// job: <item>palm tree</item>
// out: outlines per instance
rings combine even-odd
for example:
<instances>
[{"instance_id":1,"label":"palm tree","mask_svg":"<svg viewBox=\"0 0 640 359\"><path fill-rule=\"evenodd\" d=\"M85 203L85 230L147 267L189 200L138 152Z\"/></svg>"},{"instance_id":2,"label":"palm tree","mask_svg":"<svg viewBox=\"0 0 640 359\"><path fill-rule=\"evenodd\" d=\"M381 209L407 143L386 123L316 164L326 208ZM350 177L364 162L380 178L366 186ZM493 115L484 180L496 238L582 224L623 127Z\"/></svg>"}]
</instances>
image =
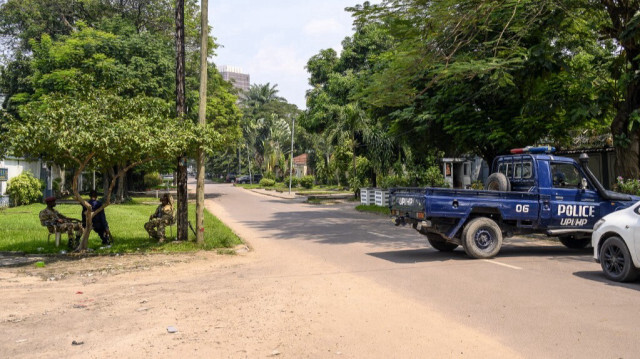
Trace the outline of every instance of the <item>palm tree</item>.
<instances>
[{"instance_id":1,"label":"palm tree","mask_svg":"<svg viewBox=\"0 0 640 359\"><path fill-rule=\"evenodd\" d=\"M245 92L245 103L251 107L258 107L266 104L273 101L284 101L284 98L277 96L278 91L277 84L271 86L269 82L265 84L252 84L247 92Z\"/></svg>"}]
</instances>

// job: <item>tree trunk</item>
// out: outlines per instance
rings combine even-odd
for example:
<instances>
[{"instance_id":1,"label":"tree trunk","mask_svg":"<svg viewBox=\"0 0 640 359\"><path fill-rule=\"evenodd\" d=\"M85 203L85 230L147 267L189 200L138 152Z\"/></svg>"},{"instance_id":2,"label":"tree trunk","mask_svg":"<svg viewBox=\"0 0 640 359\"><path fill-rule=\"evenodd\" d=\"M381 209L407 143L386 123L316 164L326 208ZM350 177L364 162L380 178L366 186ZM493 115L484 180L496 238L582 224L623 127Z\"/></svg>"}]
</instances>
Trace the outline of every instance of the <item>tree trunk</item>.
<instances>
[{"instance_id":1,"label":"tree trunk","mask_svg":"<svg viewBox=\"0 0 640 359\"><path fill-rule=\"evenodd\" d=\"M110 175L110 171L103 169L102 173L103 175L103 196L107 197L106 196L108 192L109 184L111 179Z\"/></svg>"},{"instance_id":2,"label":"tree trunk","mask_svg":"<svg viewBox=\"0 0 640 359\"><path fill-rule=\"evenodd\" d=\"M199 105L199 125L204 127L206 123L207 80L207 52L208 30L208 0L201 0L201 37L200 60L200 74ZM204 243L204 202L205 158L203 149L199 147L197 157L197 177L196 200L196 242L201 244Z\"/></svg>"},{"instance_id":3,"label":"tree trunk","mask_svg":"<svg viewBox=\"0 0 640 359\"><path fill-rule=\"evenodd\" d=\"M186 111L185 104L185 48L184 17L184 0L176 0L175 23L176 21L176 105L177 115L180 120L183 120ZM177 239L183 241L188 240L188 199L186 157L180 156L177 160L177 219Z\"/></svg>"},{"instance_id":4,"label":"tree trunk","mask_svg":"<svg viewBox=\"0 0 640 359\"><path fill-rule=\"evenodd\" d=\"M626 61L621 73L615 78L625 85L624 93L619 95L621 99L616 105L617 113L611 125L611 132L613 136L616 155L616 162L615 166L617 174L626 179L638 179L640 175L640 135L638 126L635 119L640 109L640 81L637 75L640 69L640 44L636 35L636 26L635 16L639 9L640 5L636 2L604 0L599 0L608 13L611 20L611 26L607 26L604 31L609 36L617 41L624 51L622 53Z\"/></svg>"},{"instance_id":5,"label":"tree trunk","mask_svg":"<svg viewBox=\"0 0 640 359\"><path fill-rule=\"evenodd\" d=\"M124 201L124 197L125 181L126 181L124 176L120 176L118 180L117 190L116 199L116 203L123 203ZM118 170L117 168L118 173L119 173L121 166L118 166Z\"/></svg>"},{"instance_id":6,"label":"tree trunk","mask_svg":"<svg viewBox=\"0 0 640 359\"><path fill-rule=\"evenodd\" d=\"M614 140L614 144L616 156L615 167L617 175L621 176L625 179L636 179L640 178L640 139L638 130L628 131L629 114L628 110L622 107L629 104L628 100L619 105L618 111L611 125L611 130Z\"/></svg>"}]
</instances>

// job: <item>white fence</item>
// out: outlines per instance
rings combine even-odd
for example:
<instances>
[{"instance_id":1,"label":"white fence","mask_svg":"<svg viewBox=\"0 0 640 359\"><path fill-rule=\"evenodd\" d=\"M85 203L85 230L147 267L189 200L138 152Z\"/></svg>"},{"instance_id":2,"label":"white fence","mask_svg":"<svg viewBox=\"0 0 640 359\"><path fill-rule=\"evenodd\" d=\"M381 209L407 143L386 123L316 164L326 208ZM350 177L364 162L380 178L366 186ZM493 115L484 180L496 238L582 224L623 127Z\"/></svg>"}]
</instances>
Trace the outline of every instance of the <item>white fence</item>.
<instances>
[{"instance_id":1,"label":"white fence","mask_svg":"<svg viewBox=\"0 0 640 359\"><path fill-rule=\"evenodd\" d=\"M389 206L389 191L384 189L376 188L360 188L361 204L368 205Z\"/></svg>"},{"instance_id":2,"label":"white fence","mask_svg":"<svg viewBox=\"0 0 640 359\"><path fill-rule=\"evenodd\" d=\"M375 205L379 206L383 206L385 207L389 206L389 192L388 190L376 189L375 194Z\"/></svg>"},{"instance_id":3,"label":"white fence","mask_svg":"<svg viewBox=\"0 0 640 359\"><path fill-rule=\"evenodd\" d=\"M375 188L360 188L360 192L361 204L366 205L370 205L375 204Z\"/></svg>"}]
</instances>

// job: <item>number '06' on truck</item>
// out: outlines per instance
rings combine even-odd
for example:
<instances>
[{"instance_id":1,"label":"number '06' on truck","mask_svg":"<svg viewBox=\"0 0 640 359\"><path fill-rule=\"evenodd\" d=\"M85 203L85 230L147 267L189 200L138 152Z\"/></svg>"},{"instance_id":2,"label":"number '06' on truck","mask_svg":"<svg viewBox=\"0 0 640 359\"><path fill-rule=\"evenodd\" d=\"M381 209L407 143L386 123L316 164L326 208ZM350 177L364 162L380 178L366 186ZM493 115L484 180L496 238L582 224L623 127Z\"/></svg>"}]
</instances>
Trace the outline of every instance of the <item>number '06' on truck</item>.
<instances>
[{"instance_id":1,"label":"number '06' on truck","mask_svg":"<svg viewBox=\"0 0 640 359\"><path fill-rule=\"evenodd\" d=\"M589 244L594 224L605 215L627 207L638 201L640 197L617 193L605 189L587 167L588 157L585 153L580 156L580 164L570 158L555 156L548 153L520 153L496 157L492 165L492 173L488 178L484 190L472 190L437 188L391 188L390 193L390 207L393 222L397 225L408 224L425 236L432 247L440 251L452 251L460 245L469 256L476 258L491 258L499 253L504 238L519 234L543 233L549 236L557 236L564 245L570 248L584 248Z\"/></svg>"}]
</instances>

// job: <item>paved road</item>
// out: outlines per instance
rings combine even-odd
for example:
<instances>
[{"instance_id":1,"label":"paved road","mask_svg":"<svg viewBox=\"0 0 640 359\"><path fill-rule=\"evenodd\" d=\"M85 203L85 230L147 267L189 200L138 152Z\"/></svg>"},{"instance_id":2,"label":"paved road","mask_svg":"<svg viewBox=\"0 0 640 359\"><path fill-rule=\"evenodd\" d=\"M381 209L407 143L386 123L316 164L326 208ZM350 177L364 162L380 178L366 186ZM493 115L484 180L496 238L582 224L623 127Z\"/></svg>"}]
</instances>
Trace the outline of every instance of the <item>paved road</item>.
<instances>
[{"instance_id":1,"label":"paved road","mask_svg":"<svg viewBox=\"0 0 640 359\"><path fill-rule=\"evenodd\" d=\"M520 239L507 241L498 257L492 260L471 260L459 249L451 253L441 253L431 248L423 237L410 228L394 227L386 217L353 211L353 204L325 205L306 204L299 199L283 199L261 195L225 184L215 185L206 185L207 196L215 205L214 211L244 237L257 252L277 248L283 261L287 261L287 251L302 252L320 261L331 264L341 273L347 273L366 279L396 294L435 310L451 323L474 330L493 339L508 350L530 358L636 358L640 350L637 327L640 322L640 283L620 284L606 281L598 265L591 260L591 250L574 251L552 241ZM431 332L422 334L429 338L456 335L446 331L436 331L431 328Z\"/></svg>"}]
</instances>

